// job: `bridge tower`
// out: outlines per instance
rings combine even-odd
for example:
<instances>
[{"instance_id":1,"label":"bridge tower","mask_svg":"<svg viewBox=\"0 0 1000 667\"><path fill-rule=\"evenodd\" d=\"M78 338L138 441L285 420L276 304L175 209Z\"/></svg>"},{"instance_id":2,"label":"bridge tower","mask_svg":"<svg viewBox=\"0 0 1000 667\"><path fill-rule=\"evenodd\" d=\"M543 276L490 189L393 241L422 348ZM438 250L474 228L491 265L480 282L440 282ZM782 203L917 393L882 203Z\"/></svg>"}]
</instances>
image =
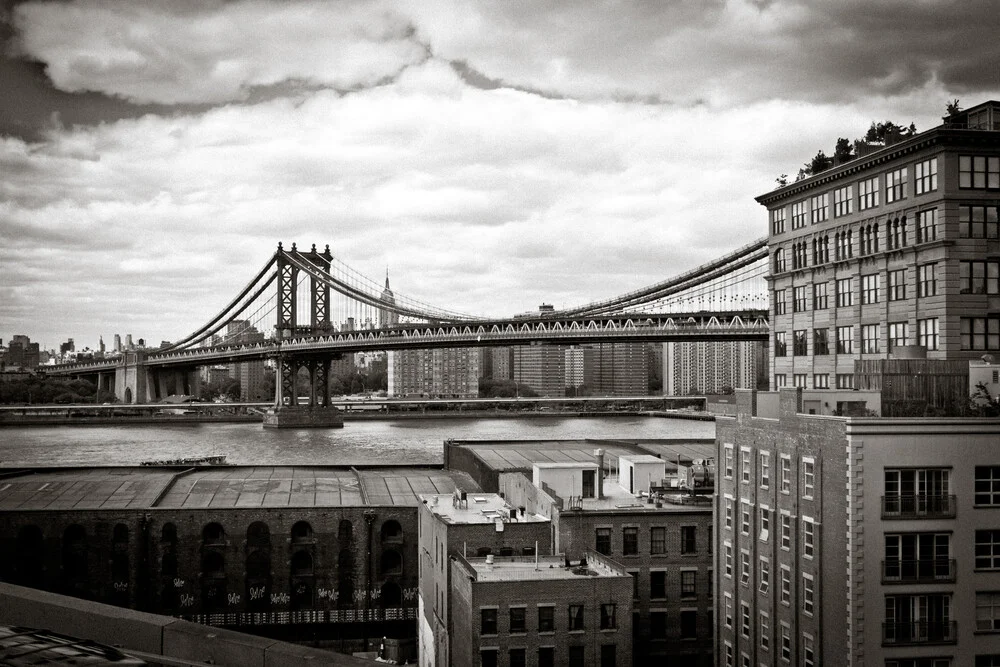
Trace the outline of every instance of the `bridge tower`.
<instances>
[{"instance_id":1,"label":"bridge tower","mask_svg":"<svg viewBox=\"0 0 1000 667\"><path fill-rule=\"evenodd\" d=\"M308 275L310 294L310 309L308 323L300 323L298 309L299 267L289 259L293 256L298 262L311 265L323 273L328 273L332 262L332 255L328 244L323 252L318 252L314 243L308 252L299 252L295 244L287 252L279 242L277 254L278 308L277 330L278 350L275 359L277 376L276 380L275 405L265 413L264 426L273 428L336 427L344 425L342 415L329 401L329 387L331 358L328 353L319 355L295 354L281 351L281 342L292 338L321 335L332 330L330 319L330 286L324 282ZM307 368L310 380L307 405L300 405L296 385L301 368Z\"/></svg>"}]
</instances>

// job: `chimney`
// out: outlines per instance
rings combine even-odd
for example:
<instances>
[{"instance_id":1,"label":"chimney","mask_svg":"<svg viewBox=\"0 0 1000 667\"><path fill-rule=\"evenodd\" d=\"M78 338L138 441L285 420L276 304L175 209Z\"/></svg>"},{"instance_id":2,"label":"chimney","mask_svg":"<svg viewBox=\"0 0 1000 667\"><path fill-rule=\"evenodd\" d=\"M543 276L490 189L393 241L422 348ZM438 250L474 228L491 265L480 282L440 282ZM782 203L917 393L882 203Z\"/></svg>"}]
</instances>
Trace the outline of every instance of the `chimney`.
<instances>
[{"instance_id":1,"label":"chimney","mask_svg":"<svg viewBox=\"0 0 1000 667\"><path fill-rule=\"evenodd\" d=\"M603 486L604 458L604 450L599 448L594 450L594 454L598 468L597 475L597 499L604 499Z\"/></svg>"}]
</instances>

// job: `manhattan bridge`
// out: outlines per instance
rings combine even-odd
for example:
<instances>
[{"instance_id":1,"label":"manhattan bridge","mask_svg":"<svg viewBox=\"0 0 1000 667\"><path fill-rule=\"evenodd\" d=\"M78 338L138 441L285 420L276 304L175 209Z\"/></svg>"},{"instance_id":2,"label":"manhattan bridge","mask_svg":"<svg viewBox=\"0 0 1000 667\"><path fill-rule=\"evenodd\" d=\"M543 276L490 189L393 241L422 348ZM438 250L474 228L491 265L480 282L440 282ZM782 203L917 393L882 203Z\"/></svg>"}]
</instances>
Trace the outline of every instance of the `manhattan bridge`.
<instances>
[{"instance_id":1,"label":"manhattan bridge","mask_svg":"<svg viewBox=\"0 0 1000 667\"><path fill-rule=\"evenodd\" d=\"M761 239L666 280L615 297L561 310L546 310L504 318L484 317L447 310L389 291L332 255L328 247L319 252L314 244L309 251L279 247L264 266L231 301L191 334L160 349L128 352L117 358L59 365L46 369L49 374L96 378L100 388L112 389L123 403L155 402L171 393L182 393L199 367L271 358L277 373L275 406L293 406L296 378L302 368L308 369L311 388L309 406L329 406L330 361L346 354L365 351L498 346L632 342L757 341L768 340L767 239ZM256 342L245 342L247 332L271 332Z\"/></svg>"}]
</instances>

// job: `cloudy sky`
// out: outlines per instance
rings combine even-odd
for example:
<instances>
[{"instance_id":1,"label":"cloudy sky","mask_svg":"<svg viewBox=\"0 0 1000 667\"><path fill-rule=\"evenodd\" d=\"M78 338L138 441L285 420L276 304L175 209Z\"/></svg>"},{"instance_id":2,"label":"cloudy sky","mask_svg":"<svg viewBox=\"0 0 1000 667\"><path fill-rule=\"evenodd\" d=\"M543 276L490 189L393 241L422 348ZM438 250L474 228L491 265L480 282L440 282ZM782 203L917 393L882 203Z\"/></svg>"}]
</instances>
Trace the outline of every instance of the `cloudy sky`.
<instances>
[{"instance_id":1,"label":"cloudy sky","mask_svg":"<svg viewBox=\"0 0 1000 667\"><path fill-rule=\"evenodd\" d=\"M0 24L0 338L24 332L48 349L73 336L80 348L117 333L174 341L201 325L236 294L282 243L330 245L336 257L376 279L389 269L395 291L451 310L502 316L533 309L542 301L564 308L657 282L766 234L765 214L752 198L772 189L779 174L793 174L821 148L830 154L838 137L859 138L873 120L889 119L925 130L939 123L946 102L959 97L963 108L1000 95L1000 16L994 0L715 0L504 2L237 0L77 0L7 4Z\"/></svg>"}]
</instances>

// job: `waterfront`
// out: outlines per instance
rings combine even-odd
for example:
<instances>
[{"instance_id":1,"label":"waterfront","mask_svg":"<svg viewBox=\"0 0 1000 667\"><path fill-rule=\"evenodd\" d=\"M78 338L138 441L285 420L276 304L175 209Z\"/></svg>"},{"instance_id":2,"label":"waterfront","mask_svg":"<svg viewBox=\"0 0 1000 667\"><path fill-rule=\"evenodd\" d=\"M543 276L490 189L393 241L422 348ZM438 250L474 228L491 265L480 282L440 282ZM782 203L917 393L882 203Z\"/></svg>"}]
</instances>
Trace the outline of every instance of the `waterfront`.
<instances>
[{"instance_id":1,"label":"waterfront","mask_svg":"<svg viewBox=\"0 0 1000 667\"><path fill-rule=\"evenodd\" d=\"M441 464L444 439L609 439L642 440L677 438L712 438L716 430L713 422L643 416L577 417L478 419L397 419L350 421L341 429L264 430L259 423L208 423L167 425L73 426L6 428L0 433L0 467L137 465L145 460L224 455L230 463L245 465L354 465Z\"/></svg>"}]
</instances>

